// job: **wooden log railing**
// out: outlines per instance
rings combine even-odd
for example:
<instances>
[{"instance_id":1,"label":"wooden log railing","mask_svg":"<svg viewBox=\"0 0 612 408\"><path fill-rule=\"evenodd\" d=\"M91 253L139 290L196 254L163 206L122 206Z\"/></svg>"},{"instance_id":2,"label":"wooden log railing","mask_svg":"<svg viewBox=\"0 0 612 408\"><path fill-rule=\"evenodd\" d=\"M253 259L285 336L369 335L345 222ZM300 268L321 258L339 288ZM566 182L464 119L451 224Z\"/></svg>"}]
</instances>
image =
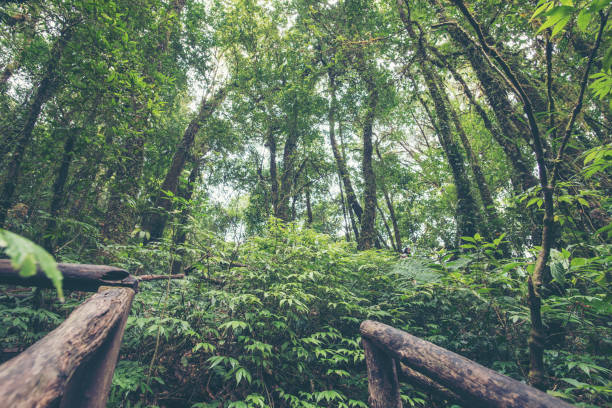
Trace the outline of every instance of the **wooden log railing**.
<instances>
[{"instance_id":1,"label":"wooden log railing","mask_svg":"<svg viewBox=\"0 0 612 408\"><path fill-rule=\"evenodd\" d=\"M104 408L106 403L127 319L140 279L119 268L100 265L57 264L63 275L63 287L82 291L97 292L73 311L64 322L46 336L20 354L0 366L0 406L15 408L46 407L75 408ZM0 284L9 284L50 288L54 286L39 269L34 277L24 278L5 260L0 260ZM147 275L145 281L169 277L167 276Z\"/></svg>"},{"instance_id":2,"label":"wooden log railing","mask_svg":"<svg viewBox=\"0 0 612 408\"><path fill-rule=\"evenodd\" d=\"M63 275L62 288L91 292L95 292L102 286L129 287L136 290L138 283L138 279L122 269L115 267L103 265L71 264L58 263L57 267ZM0 260L0 283L24 286L30 286L48 288L53 288L53 284L39 268L38 272L33 276L25 278L19 275L18 271L12 268L10 260Z\"/></svg>"},{"instance_id":3,"label":"wooden log railing","mask_svg":"<svg viewBox=\"0 0 612 408\"><path fill-rule=\"evenodd\" d=\"M457 354L387 325L377 322L367 320L361 323L360 329L367 367L368 376L369 402L371 408L402 408L398 373L415 385L428 391L439 393L465 407L526 408L569 408L573 406L527 385L496 372Z\"/></svg>"}]
</instances>

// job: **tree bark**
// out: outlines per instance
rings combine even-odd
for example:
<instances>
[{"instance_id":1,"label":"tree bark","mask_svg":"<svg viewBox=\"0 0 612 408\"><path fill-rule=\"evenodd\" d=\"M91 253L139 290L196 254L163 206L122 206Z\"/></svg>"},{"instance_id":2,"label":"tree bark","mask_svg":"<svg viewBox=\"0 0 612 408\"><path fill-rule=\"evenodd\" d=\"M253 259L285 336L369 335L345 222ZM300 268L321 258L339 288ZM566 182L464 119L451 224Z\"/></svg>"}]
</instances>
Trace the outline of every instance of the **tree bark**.
<instances>
[{"instance_id":1,"label":"tree bark","mask_svg":"<svg viewBox=\"0 0 612 408\"><path fill-rule=\"evenodd\" d=\"M499 230L501 227L501 222L497 213L493 199L488 185L485 178L477 156L475 155L455 109L452 105L447 93L444 90L442 93L446 100L453 124L460 138L462 144L467 156L481 199L485 213L488 219L487 227L493 226L493 230ZM494 239L488 227L486 236L489 240Z\"/></svg>"},{"instance_id":2,"label":"tree bark","mask_svg":"<svg viewBox=\"0 0 612 408\"><path fill-rule=\"evenodd\" d=\"M203 98L201 102L197 115L192 119L184 133L181 141L178 146L160 189L161 191L157 197L155 203L155 209L147 218L143 224L143 228L150 233L149 241L157 241L162 237L168 217L168 212L172 207L172 197L165 193L168 192L174 195L177 193L179 179L195 140L195 138L201 128L221 104L227 95L227 88L223 87L217 91L211 99Z\"/></svg>"},{"instance_id":3,"label":"tree bark","mask_svg":"<svg viewBox=\"0 0 612 408\"><path fill-rule=\"evenodd\" d=\"M190 206L185 205L181 210L178 221L178 227L174 239L174 248L176 248L176 252L177 258L173 258L171 269L171 273L174 275L183 273L183 259L186 253L186 252L182 246L186 241L187 236L186 225L187 225L190 212ZM187 184L183 189L179 190L179 197L188 202L192 199L196 180L197 181L204 160L200 160L195 163L194 164L189 176Z\"/></svg>"},{"instance_id":4,"label":"tree bark","mask_svg":"<svg viewBox=\"0 0 612 408\"><path fill-rule=\"evenodd\" d=\"M508 131L504 132L493 123L482 106L475 98L469 87L463 78L452 65L447 58L442 55L433 47L431 47L432 52L436 55L440 64L447 68L457 82L461 85L465 95L480 117L485 127L493 137L503 150L507 157L509 162L517 176L521 179L521 184L523 191L538 184L537 178L533 175L527 160L516 144L512 142L512 137ZM494 113L497 118L497 112Z\"/></svg>"},{"instance_id":5,"label":"tree bark","mask_svg":"<svg viewBox=\"0 0 612 408\"><path fill-rule=\"evenodd\" d=\"M59 71L61 59L66 46L73 34L75 29L71 24L64 28L52 47L51 54L46 69L30 103L25 118L24 124L15 137L15 147L9 162L5 182L2 188L2 193L0 197L0 228L4 225L9 208L11 207L14 193L19 180L21 165L25 151L32 141L32 133L38 119L43 106L53 95L62 80L62 75Z\"/></svg>"},{"instance_id":6,"label":"tree bark","mask_svg":"<svg viewBox=\"0 0 612 408\"><path fill-rule=\"evenodd\" d=\"M396 366L395 361L390 357L386 353L367 338L362 338L362 342L366 363L368 379L369 403L370 408L402 408L402 404Z\"/></svg>"},{"instance_id":7,"label":"tree bark","mask_svg":"<svg viewBox=\"0 0 612 408\"><path fill-rule=\"evenodd\" d=\"M483 89L486 98L500 126L501 133L494 131L487 114L475 101L466 90L466 96L471 99L473 105L483 120L483 122L509 158L511 163L521 180L523 191L538 184L538 180L533 175L532 166L523 155L517 142L525 137L525 132L529 131L524 124L519 128L514 120L516 113L510 104L505 86L501 86L499 81L492 75L485 59L466 34L456 26L447 26L451 38L464 52ZM461 80L464 90L469 89L463 80ZM452 74L459 81L460 75Z\"/></svg>"},{"instance_id":8,"label":"tree bark","mask_svg":"<svg viewBox=\"0 0 612 408\"><path fill-rule=\"evenodd\" d=\"M391 230L382 210L379 205L377 205L377 209L379 213L384 226L386 230L391 243L391 246L394 251L399 252L399 251L394 240L394 237L391 231ZM379 233L379 240L383 242L385 246L389 247L386 245L385 240L382 239Z\"/></svg>"},{"instance_id":9,"label":"tree bark","mask_svg":"<svg viewBox=\"0 0 612 408\"><path fill-rule=\"evenodd\" d=\"M298 118L299 109L297 97L295 98L292 105L291 110L287 119L287 136L283 150L283 159L282 172L280 176L280 181L278 199L278 204L275 215L278 218L286 222L292 219L293 212L289 205L289 200L291 199L294 186L295 164L295 160L297 145L299 139Z\"/></svg>"},{"instance_id":10,"label":"tree bark","mask_svg":"<svg viewBox=\"0 0 612 408\"><path fill-rule=\"evenodd\" d=\"M307 219L306 221L307 223L308 228L312 225L313 221L313 215L311 203L311 192L309 187L305 187L305 195Z\"/></svg>"},{"instance_id":11,"label":"tree bark","mask_svg":"<svg viewBox=\"0 0 612 408\"><path fill-rule=\"evenodd\" d=\"M336 85L334 73L330 71L328 74L329 82L329 91L331 96L328 113L329 131L329 137L333 155L337 166L338 172L344 188L348 204L352 209L358 220L360 221L363 210L358 201L351 182L345 159L338 147L335 135L336 111L337 107L336 92Z\"/></svg>"},{"instance_id":12,"label":"tree bark","mask_svg":"<svg viewBox=\"0 0 612 408\"><path fill-rule=\"evenodd\" d=\"M400 16L408 33L417 43L417 54L421 62L421 72L424 78L435 108L437 119L438 138L443 148L450 166L456 190L457 200L457 211L456 215L457 225L457 244L462 236L474 236L478 230L479 213L474 199L471 192L469 180L466 173L463 157L457 145L454 141L452 135L448 110L444 102L444 98L438 84L443 84L442 80L432 68L431 62L426 53L422 38L418 37L413 29L411 20L405 9L402 0L397 0Z\"/></svg>"},{"instance_id":13,"label":"tree bark","mask_svg":"<svg viewBox=\"0 0 612 408\"><path fill-rule=\"evenodd\" d=\"M401 251L402 247L401 237L399 228L397 220L395 213L394 206L390 196L387 190L385 180L381 178L380 186L388 209L392 224L393 230L393 235L395 239L395 247L397 251ZM377 145L376 147L376 151L378 158L381 163L384 163L383 158Z\"/></svg>"},{"instance_id":14,"label":"tree bark","mask_svg":"<svg viewBox=\"0 0 612 408\"><path fill-rule=\"evenodd\" d=\"M362 171L364 186L363 212L361 218L361 229L358 247L361 250L366 250L374 247L377 236L375 225L377 200L376 193L376 179L372 163L373 150L372 135L378 100L378 92L374 76L374 71L372 67L367 67L362 55L360 75L366 86L368 96L365 115L364 114L362 133L363 148L362 157Z\"/></svg>"},{"instance_id":15,"label":"tree bark","mask_svg":"<svg viewBox=\"0 0 612 408\"><path fill-rule=\"evenodd\" d=\"M44 241L44 246L47 251L53 253L53 240L50 234L52 234L57 224L57 220L56 220L64 198L64 191L67 180L71 162L72 162L74 147L77 135L75 129L70 129L69 134L65 141L61 164L58 170L52 189L53 194L52 197L49 210L49 217L45 230L47 232L47 236Z\"/></svg>"}]
</instances>

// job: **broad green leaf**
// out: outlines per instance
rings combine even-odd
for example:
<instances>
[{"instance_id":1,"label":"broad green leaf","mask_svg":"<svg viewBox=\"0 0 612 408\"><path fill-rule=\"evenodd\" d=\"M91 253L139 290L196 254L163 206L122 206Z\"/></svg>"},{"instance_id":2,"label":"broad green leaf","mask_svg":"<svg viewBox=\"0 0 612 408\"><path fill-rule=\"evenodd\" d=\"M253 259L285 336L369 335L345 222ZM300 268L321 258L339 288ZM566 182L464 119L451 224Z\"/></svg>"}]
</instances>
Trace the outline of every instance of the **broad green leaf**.
<instances>
[{"instance_id":1,"label":"broad green leaf","mask_svg":"<svg viewBox=\"0 0 612 408\"><path fill-rule=\"evenodd\" d=\"M577 18L577 23L578 27L582 32L586 32L587 29L592 17L592 14L587 11L586 9L582 9L579 14Z\"/></svg>"},{"instance_id":2,"label":"broad green leaf","mask_svg":"<svg viewBox=\"0 0 612 408\"><path fill-rule=\"evenodd\" d=\"M548 18L540 27L537 31L536 34L544 30L557 24L562 24L562 26L565 26L574 8L570 6L559 6L554 8L546 14Z\"/></svg>"},{"instance_id":3,"label":"broad green leaf","mask_svg":"<svg viewBox=\"0 0 612 408\"><path fill-rule=\"evenodd\" d=\"M62 276L53 257L45 250L33 242L9 231L0 229L0 247L4 247L6 254L10 257L13 268L19 270L21 276L27 277L35 275L38 266L52 282L57 291L60 301L64 301L62 286Z\"/></svg>"}]
</instances>

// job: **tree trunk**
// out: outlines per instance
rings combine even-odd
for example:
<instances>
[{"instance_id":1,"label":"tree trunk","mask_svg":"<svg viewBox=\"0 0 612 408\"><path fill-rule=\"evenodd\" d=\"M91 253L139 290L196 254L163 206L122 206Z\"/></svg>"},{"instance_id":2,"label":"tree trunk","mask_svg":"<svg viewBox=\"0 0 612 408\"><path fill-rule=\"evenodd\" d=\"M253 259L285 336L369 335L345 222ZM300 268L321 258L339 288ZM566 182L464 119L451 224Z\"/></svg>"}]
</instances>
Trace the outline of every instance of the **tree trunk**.
<instances>
[{"instance_id":1,"label":"tree trunk","mask_svg":"<svg viewBox=\"0 0 612 408\"><path fill-rule=\"evenodd\" d=\"M504 86L500 85L501 81L497 80L490 72L486 60L463 31L456 27L451 26L447 28L451 37L458 45L463 50L482 87L486 98L501 128L501 133L489 130L508 156L513 167L521 179L524 190L537 185L538 181L532 173L532 166L520 151L517 141L524 138L529 131L523 123L519 128L515 120L516 113L510 104L507 92ZM478 103L472 102L487 127L493 127L484 110L478 108Z\"/></svg>"},{"instance_id":2,"label":"tree trunk","mask_svg":"<svg viewBox=\"0 0 612 408\"><path fill-rule=\"evenodd\" d=\"M364 183L364 201L363 212L361 218L361 229L360 238L358 244L359 249L364 250L373 248L377 237L375 224L377 200L376 193L376 179L372 163L373 148L372 137L373 128L378 100L378 92L375 81L373 68L365 66L366 62L362 60L362 66L363 70L360 74L366 85L368 97L367 106L364 118L362 136L363 144L362 171Z\"/></svg>"},{"instance_id":3,"label":"tree trunk","mask_svg":"<svg viewBox=\"0 0 612 408\"><path fill-rule=\"evenodd\" d=\"M394 237L387 221L382 210L379 205L377 205L377 209L379 213L384 226L386 230L391 243L391 247L392 247L394 251L399 252L399 250L394 240ZM381 239L381 241L385 242L385 241Z\"/></svg>"},{"instance_id":4,"label":"tree trunk","mask_svg":"<svg viewBox=\"0 0 612 408\"><path fill-rule=\"evenodd\" d=\"M385 180L381 178L380 186L388 209L392 224L393 228L393 233L395 240L395 247L398 252L402 250L402 245L400 232L392 200L387 190ZM384 164L383 159L378 146L376 147L376 151L379 161Z\"/></svg>"},{"instance_id":5,"label":"tree trunk","mask_svg":"<svg viewBox=\"0 0 612 408\"><path fill-rule=\"evenodd\" d=\"M50 57L44 74L39 84L29 105L25 118L24 125L18 132L15 138L15 148L9 162L5 181L0 198L0 227L4 226L8 210L11 206L14 192L19 181L20 171L21 165L25 151L32 141L32 133L38 119L43 106L54 94L61 81L62 74L58 72L62 55L67 44L72 36L74 31L74 27L70 25L63 29L52 48Z\"/></svg>"},{"instance_id":6,"label":"tree trunk","mask_svg":"<svg viewBox=\"0 0 612 408\"><path fill-rule=\"evenodd\" d=\"M463 78L452 65L449 60L440 54L433 46L431 49L436 55L438 59L451 73L454 79L461 85L465 95L480 117L485 127L493 137L503 150L507 157L509 162L517 176L521 179L521 187L523 191L533 186L537 185L538 181L533 175L527 160L519 149L516 144L512 143L512 135L508 132L504 132L493 123L482 106L475 98L469 87Z\"/></svg>"},{"instance_id":7,"label":"tree trunk","mask_svg":"<svg viewBox=\"0 0 612 408\"><path fill-rule=\"evenodd\" d=\"M329 128L329 137L333 155L335 160L340 178L345 190L347 202L360 222L363 210L358 201L352 185L344 157L338 147L335 135L335 118L337 105L336 94L336 84L334 75L331 71L328 73L329 81L329 89L331 96L328 114Z\"/></svg>"},{"instance_id":8,"label":"tree trunk","mask_svg":"<svg viewBox=\"0 0 612 408\"><path fill-rule=\"evenodd\" d=\"M197 134L202 126L210 118L226 97L227 92L227 88L223 87L216 92L214 96L210 99L203 98L197 115L193 118L186 129L174 155L169 169L165 177L155 202L155 209L147 218L143 224L143 228L150 232L150 241L158 241L162 236L165 228L168 216L168 212L172 207L172 197L167 195L166 191L176 195L180 176L185 166L190 151L194 143Z\"/></svg>"},{"instance_id":9,"label":"tree trunk","mask_svg":"<svg viewBox=\"0 0 612 408\"><path fill-rule=\"evenodd\" d=\"M345 200L344 195L342 184L342 182L339 175L338 174L338 179L340 194L340 203L344 220L345 236L347 242L350 242L351 238L349 225L349 221L347 215L347 208Z\"/></svg>"},{"instance_id":10,"label":"tree trunk","mask_svg":"<svg viewBox=\"0 0 612 408\"><path fill-rule=\"evenodd\" d=\"M305 187L305 196L307 215L307 226L310 228L313 222L313 216L311 204L311 192L309 187Z\"/></svg>"},{"instance_id":11,"label":"tree trunk","mask_svg":"<svg viewBox=\"0 0 612 408\"><path fill-rule=\"evenodd\" d=\"M297 97L293 102L292 108L288 118L288 122L287 137L284 145L283 154L283 160L282 173L280 177L280 182L278 198L278 204L275 216L280 219L286 222L292 219L293 212L289 205L289 200L291 199L294 185L295 165L294 166L297 145L299 137L298 122L298 114L299 110Z\"/></svg>"},{"instance_id":12,"label":"tree trunk","mask_svg":"<svg viewBox=\"0 0 612 408\"><path fill-rule=\"evenodd\" d=\"M181 210L181 212L178 218L178 226L174 238L174 246L178 258L173 258L171 268L171 274L175 275L183 273L183 259L186 253L182 246L186 241L187 235L186 226L188 222L190 211L190 206L186 205ZM204 161L200 160L194 163L188 179L187 185L180 189L178 196L186 202L188 202L192 199L195 183L199 176L201 167Z\"/></svg>"},{"instance_id":13,"label":"tree trunk","mask_svg":"<svg viewBox=\"0 0 612 408\"><path fill-rule=\"evenodd\" d=\"M470 166L476 182L483 206L488 219L488 223L496 230L502 227L499 219L491 193L483 173L478 159L473 150L461 123L456 111L449 100L446 92L442 93L446 100L452 120L468 158L468 162ZM486 235L490 239L494 238L489 234Z\"/></svg>"},{"instance_id":14,"label":"tree trunk","mask_svg":"<svg viewBox=\"0 0 612 408\"><path fill-rule=\"evenodd\" d=\"M437 119L438 138L445 152L452 173L457 195L457 242L460 242L460 236L474 236L478 230L479 215L476 204L471 192L470 185L465 169L464 160L457 145L452 137L449 115L443 96L438 84L443 84L442 80L432 68L431 62L426 53L424 44L414 31L410 18L406 13L402 0L397 0L400 16L408 33L417 43L417 53L421 62L421 72L424 78L435 108Z\"/></svg>"},{"instance_id":15,"label":"tree trunk","mask_svg":"<svg viewBox=\"0 0 612 408\"><path fill-rule=\"evenodd\" d=\"M278 212L279 188L279 184L276 159L277 146L273 127L269 127L268 131L266 144L265 144L269 151L269 164L270 180L271 200L273 213L275 216Z\"/></svg>"},{"instance_id":16,"label":"tree trunk","mask_svg":"<svg viewBox=\"0 0 612 408\"><path fill-rule=\"evenodd\" d=\"M59 168L52 189L53 194L52 197L49 210L49 219L45 229L47 234L44 241L44 246L49 252L53 253L53 239L51 235L56 227L57 221L56 220L64 198L64 191L68 176L71 162L72 162L74 147L77 135L75 129L70 129L69 134L64 144L64 150L60 167Z\"/></svg>"}]
</instances>

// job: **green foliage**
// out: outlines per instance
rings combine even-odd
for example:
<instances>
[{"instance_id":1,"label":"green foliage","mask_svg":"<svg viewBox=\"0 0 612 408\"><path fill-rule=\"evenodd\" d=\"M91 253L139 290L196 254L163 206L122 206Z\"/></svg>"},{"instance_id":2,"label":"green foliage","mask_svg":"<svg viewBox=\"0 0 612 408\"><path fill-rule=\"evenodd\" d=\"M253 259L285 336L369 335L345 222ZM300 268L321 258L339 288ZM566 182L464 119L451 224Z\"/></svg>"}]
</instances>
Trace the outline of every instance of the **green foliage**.
<instances>
[{"instance_id":1,"label":"green foliage","mask_svg":"<svg viewBox=\"0 0 612 408\"><path fill-rule=\"evenodd\" d=\"M40 246L25 238L9 231L0 229L0 248L3 248L5 253L10 257L12 266L19 271L20 275L24 277L29 277L35 275L38 266L52 282L56 289L59 298L62 302L64 299L62 288L62 276L52 256Z\"/></svg>"},{"instance_id":2,"label":"green foliage","mask_svg":"<svg viewBox=\"0 0 612 408\"><path fill-rule=\"evenodd\" d=\"M32 274L37 264L60 285L53 261L41 248L13 233L30 237L62 261L117 265L136 275L186 272L185 280L143 282L133 304L109 401L110 407L367 407L367 385L357 326L366 317L389 323L522 381L527 380L530 320L526 282L533 271L546 207L520 98L471 42L475 32L453 2L409 1L410 17L430 61L422 61L394 2L343 1L165 0L52 0L45 2L2 2L0 15L0 190L18 181L5 206L6 213L0 243L22 273ZM549 392L586 407L610 404L610 269L612 229L610 110L612 51L608 21L579 114L560 163L554 189L554 243L541 289ZM549 171L576 103L585 65L611 0L515 1L465 1L486 37L526 91L534 108ZM45 335L83 298L77 293L68 294L69 307L48 302L44 293L0 288L0 350L4 359ZM372 88L379 94L373 122L377 247L411 247L412 256L400 258L390 250L355 251L360 222L346 180L337 177L342 159L356 200L363 209L364 118ZM429 67L458 121L446 120L459 151L451 163L438 133L445 119L431 104L424 68ZM476 200L479 234L457 234L457 220L463 216L453 172L466 166L466 187ZM405 406L441 408L452 404L403 383L402 396ZM199 99L225 88L228 96L212 115L195 115ZM160 239L146 229L150 214L159 215L165 224ZM332 130L341 161L330 149ZM183 140L187 130L195 130L191 143ZM469 142L459 146L460 128ZM487 186L493 205L485 206ZM32 135L24 137L27 122Z\"/></svg>"},{"instance_id":3,"label":"green foliage","mask_svg":"<svg viewBox=\"0 0 612 408\"><path fill-rule=\"evenodd\" d=\"M379 299L393 284L388 272L393 260L388 254L376 252L356 253L353 245L336 241L325 235L273 220L262 236L252 238L238 248L237 261L248 266L228 269L231 253L223 246L216 246L208 260L199 262L189 279L180 288L167 294L169 314L182 318L159 317L161 305L155 287L149 287L139 295L134 304L135 315L130 318L124 342L127 358L150 359L151 346L159 335L161 342L159 356L153 372L160 370L171 373L182 373L174 379L162 375L166 384L181 389L188 387L201 402L197 406L214 406L215 401L227 400L224 406L270 406L284 401L292 406L365 406L363 354L357 336L359 322L366 318L388 319L391 315L382 308ZM154 390L165 388L160 384L152 386ZM131 399L126 389L124 398ZM113 388L118 395L122 393L118 388Z\"/></svg>"}]
</instances>

